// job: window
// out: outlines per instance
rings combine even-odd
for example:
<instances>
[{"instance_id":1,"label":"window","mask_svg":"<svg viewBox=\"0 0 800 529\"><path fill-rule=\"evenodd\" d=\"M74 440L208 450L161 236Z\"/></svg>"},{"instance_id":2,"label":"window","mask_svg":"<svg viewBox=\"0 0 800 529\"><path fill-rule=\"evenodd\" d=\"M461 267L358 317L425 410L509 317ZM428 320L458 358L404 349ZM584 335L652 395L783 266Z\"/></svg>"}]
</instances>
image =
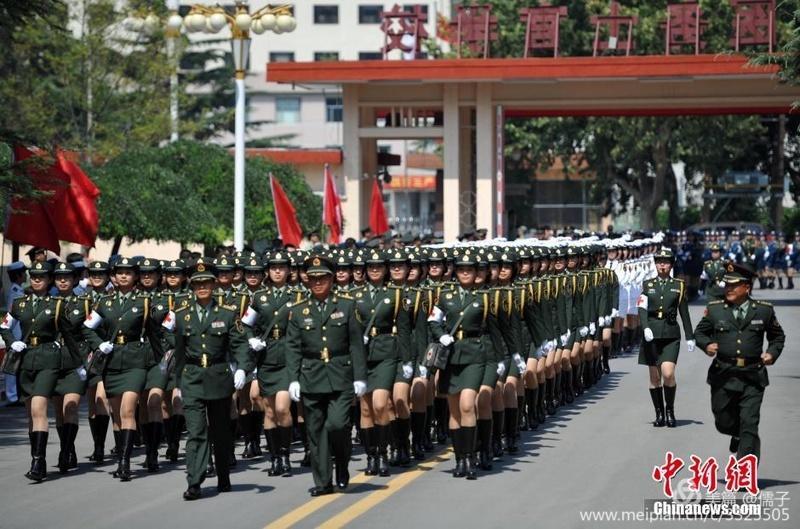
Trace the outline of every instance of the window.
<instances>
[{"instance_id":1,"label":"window","mask_svg":"<svg viewBox=\"0 0 800 529\"><path fill-rule=\"evenodd\" d=\"M382 60L384 55L380 52L359 52L359 60Z\"/></svg>"},{"instance_id":2,"label":"window","mask_svg":"<svg viewBox=\"0 0 800 529\"><path fill-rule=\"evenodd\" d=\"M358 13L359 15L359 24L378 24L382 22L382 18L381 15L383 11L383 5L360 5Z\"/></svg>"},{"instance_id":3,"label":"window","mask_svg":"<svg viewBox=\"0 0 800 529\"><path fill-rule=\"evenodd\" d=\"M419 5L421 8L421 12L426 15L428 14L428 5L426 4L406 4L404 5L403 6L403 11L408 12L414 12L414 8Z\"/></svg>"},{"instance_id":4,"label":"window","mask_svg":"<svg viewBox=\"0 0 800 529\"><path fill-rule=\"evenodd\" d=\"M339 58L339 52L314 52L314 61L318 62L323 61L337 61Z\"/></svg>"},{"instance_id":5,"label":"window","mask_svg":"<svg viewBox=\"0 0 800 529\"><path fill-rule=\"evenodd\" d=\"M326 122L342 122L343 105L343 101L341 97L326 97Z\"/></svg>"},{"instance_id":6,"label":"window","mask_svg":"<svg viewBox=\"0 0 800 529\"><path fill-rule=\"evenodd\" d=\"M276 110L276 122L281 123L296 123L300 121L300 112L301 102L299 97L294 97L280 96L275 98Z\"/></svg>"},{"instance_id":7,"label":"window","mask_svg":"<svg viewBox=\"0 0 800 529\"><path fill-rule=\"evenodd\" d=\"M269 62L276 63L294 62L295 59L294 52L269 52Z\"/></svg>"},{"instance_id":8,"label":"window","mask_svg":"<svg viewBox=\"0 0 800 529\"><path fill-rule=\"evenodd\" d=\"M338 6L334 5L314 5L314 24L338 24L339 20Z\"/></svg>"}]
</instances>

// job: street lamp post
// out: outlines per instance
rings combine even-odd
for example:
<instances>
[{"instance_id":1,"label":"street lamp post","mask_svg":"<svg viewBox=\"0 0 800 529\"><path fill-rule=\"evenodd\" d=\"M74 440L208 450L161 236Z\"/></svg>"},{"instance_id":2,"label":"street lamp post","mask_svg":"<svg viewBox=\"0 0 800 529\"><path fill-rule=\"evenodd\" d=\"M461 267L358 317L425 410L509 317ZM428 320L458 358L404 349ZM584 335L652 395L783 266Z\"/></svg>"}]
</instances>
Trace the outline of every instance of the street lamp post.
<instances>
[{"instance_id":1,"label":"street lamp post","mask_svg":"<svg viewBox=\"0 0 800 529\"><path fill-rule=\"evenodd\" d=\"M166 0L166 5L170 13L166 21L165 36L167 40L167 55L174 66L170 79L171 142L178 140L178 113L177 40L182 26L190 33L217 33L227 26L231 32L231 41L235 70L235 143L234 200L234 244L237 250L242 250L244 243L245 157L245 78L251 40L250 33L258 35L271 31L277 34L292 32L297 25L290 5L266 6L250 14L247 0L237 0L232 10L217 6L194 5L184 18L178 14L179 0ZM152 35L160 26L160 19L152 13L145 16L132 16L126 22L126 27L132 31L143 31Z\"/></svg>"},{"instance_id":2,"label":"street lamp post","mask_svg":"<svg viewBox=\"0 0 800 529\"><path fill-rule=\"evenodd\" d=\"M230 26L232 50L235 68L235 92L236 96L235 119L235 148L234 195L234 244L237 250L242 250L244 242L245 167L245 78L251 40L249 32L258 35L270 30L277 34L294 31L297 20L291 15L291 5L271 6L269 5L251 14L245 0L237 0L233 11L229 12L219 6L212 8L196 4L184 19L184 24L188 32L204 31L216 33L226 26Z\"/></svg>"}]
</instances>

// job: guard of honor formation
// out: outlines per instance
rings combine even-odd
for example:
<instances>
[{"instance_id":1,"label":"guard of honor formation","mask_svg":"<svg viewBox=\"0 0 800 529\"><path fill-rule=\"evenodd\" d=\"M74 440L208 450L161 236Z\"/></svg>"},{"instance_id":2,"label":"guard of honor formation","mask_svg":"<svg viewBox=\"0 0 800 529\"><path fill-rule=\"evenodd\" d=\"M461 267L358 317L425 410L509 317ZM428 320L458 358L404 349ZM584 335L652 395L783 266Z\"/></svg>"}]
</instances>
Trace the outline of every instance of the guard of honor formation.
<instances>
[{"instance_id":1,"label":"guard of honor formation","mask_svg":"<svg viewBox=\"0 0 800 529\"><path fill-rule=\"evenodd\" d=\"M200 498L203 480L216 474L218 491L229 492L236 440L243 439L242 459L262 457L261 432L266 437L269 476L292 476L291 444L298 439L304 446L302 465L312 467L314 497L347 488L353 439L364 448L367 475L389 476L392 467L424 460L436 445L452 444L455 455L454 477L473 480L497 458L518 453L519 432L535 429L563 406L568 406L610 372L609 358L638 350L640 364L647 365L656 426L675 427L676 365L681 342L680 318L689 353L697 346L713 358L708 375L717 430L731 437L731 452L759 454L758 421L767 372L783 348L784 336L771 305L749 297L755 273L748 263L713 261L706 265L711 301L695 330L689 321L687 285L671 276L675 257L659 235L649 239L609 238L500 240L405 248L242 253L191 262L120 258L112 264L94 262L78 274L70 263L36 261L29 270L30 288L13 302L0 328L8 350L3 368L14 373L28 412L31 462L27 477L38 482L47 477L48 403L53 403L59 440L58 471L65 474L79 465L75 451L80 398L87 397L94 450L89 459L99 466L106 461L105 445L109 422L113 422L115 479L130 481L133 447L144 445L146 472L158 472L162 460L177 462L181 435L186 432L187 501Z\"/></svg>"}]
</instances>

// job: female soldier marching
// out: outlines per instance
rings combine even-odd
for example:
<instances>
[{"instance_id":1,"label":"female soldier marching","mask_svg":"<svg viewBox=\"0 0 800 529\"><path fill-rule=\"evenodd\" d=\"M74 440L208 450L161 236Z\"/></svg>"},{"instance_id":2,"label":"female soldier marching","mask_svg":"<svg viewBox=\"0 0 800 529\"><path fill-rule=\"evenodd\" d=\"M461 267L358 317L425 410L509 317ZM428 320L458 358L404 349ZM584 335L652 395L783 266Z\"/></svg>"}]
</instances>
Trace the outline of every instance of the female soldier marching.
<instances>
[{"instance_id":1,"label":"female soldier marching","mask_svg":"<svg viewBox=\"0 0 800 529\"><path fill-rule=\"evenodd\" d=\"M671 249L663 248L654 257L658 276L644 283L637 304L639 316L644 336L644 342L640 350L639 364L649 366L650 392L656 413L654 427L675 427L674 404L676 390L675 369L680 347L680 329L677 322L677 316L681 318L687 342L687 349L690 353L694 351L695 345L688 307L686 288L682 280L670 277L674 257Z\"/></svg>"},{"instance_id":2,"label":"female soldier marching","mask_svg":"<svg viewBox=\"0 0 800 529\"><path fill-rule=\"evenodd\" d=\"M131 259L122 258L113 265L113 273L117 288L114 293L100 299L84 323L84 337L95 353L101 355L105 361L102 369L104 386L112 407L114 420L121 432L117 449L118 466L113 475L123 481L131 480L130 461L136 427L136 411L139 398L145 387L147 374L147 351L144 345L146 339L161 357L163 353L156 328L157 324L151 318L151 301L149 296L135 293L138 271L138 267Z\"/></svg>"},{"instance_id":3,"label":"female soldier marching","mask_svg":"<svg viewBox=\"0 0 800 529\"><path fill-rule=\"evenodd\" d=\"M454 263L458 285L440 296L437 303L432 307L428 320L432 338L445 347L453 347L446 366L439 379L439 392L447 395L450 414L451 437L456 457L455 477L477 478L474 458L476 438L476 398L485 373L487 359L491 354L486 349L485 334L499 335L496 320L490 312L489 294L476 291L475 280L477 269L477 257L466 251L457 257Z\"/></svg>"}]
</instances>

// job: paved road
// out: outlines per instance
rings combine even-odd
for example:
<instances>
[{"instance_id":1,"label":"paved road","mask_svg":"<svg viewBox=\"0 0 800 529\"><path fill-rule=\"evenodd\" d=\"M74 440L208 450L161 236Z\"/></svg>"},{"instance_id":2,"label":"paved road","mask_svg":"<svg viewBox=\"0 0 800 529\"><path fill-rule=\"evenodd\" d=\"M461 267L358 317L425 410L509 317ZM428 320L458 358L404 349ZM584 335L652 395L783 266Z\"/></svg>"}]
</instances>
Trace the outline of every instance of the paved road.
<instances>
[{"instance_id":1,"label":"paved road","mask_svg":"<svg viewBox=\"0 0 800 529\"><path fill-rule=\"evenodd\" d=\"M660 486L649 477L654 466L663 463L666 449L687 460L692 453L726 463L728 439L715 432L705 377L708 361L702 353L689 354L683 351L678 368L677 429L653 429L646 370L631 356L613 360L613 373L569 408L563 409L536 432L523 433L524 453L495 465L495 470L473 482L451 478L452 456L445 450L418 467L386 478L367 478L353 470L363 468L363 455L358 451L351 466L354 480L348 493L312 499L306 494L312 480L306 468L293 478L268 478L264 461L241 463L232 476L233 494L216 495L212 479L202 501L187 503L180 499L186 484L181 463L172 471L147 476L136 463L136 479L122 484L110 476L113 464L98 468L82 462L78 470L63 477L54 472L46 482L31 485L23 476L29 460L24 414L19 408L0 409L0 529L113 527L119 529L168 526L172 529L227 526L238 529L272 527L428 527L435 522L446 527L587 527L599 525L581 520L580 511L643 511L643 499L662 498ZM757 297L775 300L780 321L788 333L787 346L778 364L770 369L771 384L765 395L761 426L763 460L759 470L760 486L776 495L787 492L788 521L758 524L765 527L796 527L800 518L800 460L796 449L800 435L799 395L795 385L800 377L800 348L797 341L800 319L800 292L757 291ZM89 428L83 421L78 441L79 456L90 453ZM52 426L48 458L52 467L57 457L57 439ZM697 522L660 522L670 527L697 526ZM691 310L695 324L704 309L699 304ZM755 526L755 522L726 522L726 525ZM621 525L638 526L646 522L630 522Z\"/></svg>"}]
</instances>

